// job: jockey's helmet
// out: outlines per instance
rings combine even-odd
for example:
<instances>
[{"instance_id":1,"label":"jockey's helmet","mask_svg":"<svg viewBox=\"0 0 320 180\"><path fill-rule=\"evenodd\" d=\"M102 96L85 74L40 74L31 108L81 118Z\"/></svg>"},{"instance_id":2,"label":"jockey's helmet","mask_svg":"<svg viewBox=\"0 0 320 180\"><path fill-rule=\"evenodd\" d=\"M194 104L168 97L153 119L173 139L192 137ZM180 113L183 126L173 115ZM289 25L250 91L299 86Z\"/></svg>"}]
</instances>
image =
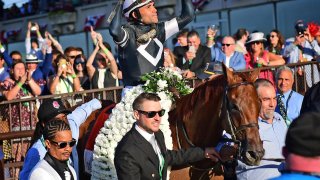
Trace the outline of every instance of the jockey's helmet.
<instances>
[{"instance_id":1,"label":"jockey's helmet","mask_svg":"<svg viewBox=\"0 0 320 180\"><path fill-rule=\"evenodd\" d=\"M131 12L138 8L139 8L149 3L154 0L125 0L123 6L123 12L126 18L129 18Z\"/></svg>"}]
</instances>

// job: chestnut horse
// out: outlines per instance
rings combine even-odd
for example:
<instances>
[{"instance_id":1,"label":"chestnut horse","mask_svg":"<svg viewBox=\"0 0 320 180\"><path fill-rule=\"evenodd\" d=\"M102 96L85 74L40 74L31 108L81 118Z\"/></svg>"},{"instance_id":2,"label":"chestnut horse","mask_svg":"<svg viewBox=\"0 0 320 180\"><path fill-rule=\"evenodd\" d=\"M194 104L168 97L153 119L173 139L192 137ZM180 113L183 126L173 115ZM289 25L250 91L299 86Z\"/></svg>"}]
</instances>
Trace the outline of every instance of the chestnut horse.
<instances>
[{"instance_id":1,"label":"chestnut horse","mask_svg":"<svg viewBox=\"0 0 320 180\"><path fill-rule=\"evenodd\" d=\"M200 85L190 94L180 98L176 102L176 108L169 113L170 128L172 132L173 144L174 149L186 148L194 146L201 147L215 147L219 142L222 136L223 130L226 130L229 134L233 135L233 141L241 142L240 151L241 160L249 165L258 165L264 154L262 143L258 131L258 117L260 105L256 91L253 83L259 75L259 71L254 71L250 73L233 73L223 66L224 75L220 75ZM210 179L209 170L212 174L212 168L216 165L211 161L207 159L188 167L172 167L170 179Z\"/></svg>"}]
</instances>

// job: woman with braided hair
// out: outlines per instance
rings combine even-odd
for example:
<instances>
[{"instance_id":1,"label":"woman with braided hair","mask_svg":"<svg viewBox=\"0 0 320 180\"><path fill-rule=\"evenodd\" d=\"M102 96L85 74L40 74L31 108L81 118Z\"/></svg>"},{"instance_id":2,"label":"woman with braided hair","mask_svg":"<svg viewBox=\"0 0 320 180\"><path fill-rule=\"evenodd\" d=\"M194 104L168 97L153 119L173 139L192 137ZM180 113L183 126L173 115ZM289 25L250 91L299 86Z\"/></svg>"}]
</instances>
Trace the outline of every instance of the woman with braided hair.
<instances>
[{"instance_id":1,"label":"woman with braided hair","mask_svg":"<svg viewBox=\"0 0 320 180\"><path fill-rule=\"evenodd\" d=\"M76 140L72 136L71 130L69 125L64 121L58 119L54 119L46 123L43 133L43 136L45 141L45 145L48 151L45 156L44 159L37 163L37 164L32 171L29 178L31 180L43 180L43 178L50 180L77 180L77 176L75 171L73 167L69 165L68 161L70 157L72 151L72 147L76 144Z\"/></svg>"},{"instance_id":2,"label":"woman with braided hair","mask_svg":"<svg viewBox=\"0 0 320 180\"><path fill-rule=\"evenodd\" d=\"M140 76L146 73L149 73L162 67L164 62L163 53L163 43L170 37L185 27L188 23L192 21L194 17L194 9L191 0L181 0L182 6L182 11L180 16L164 22L159 22L154 0L121 0L115 10L115 15L110 25L110 34L112 35L113 39L119 48L119 62L122 69L123 81L125 86L124 93L127 88L141 84ZM122 27L121 22L122 12L129 22Z\"/></svg>"}]
</instances>

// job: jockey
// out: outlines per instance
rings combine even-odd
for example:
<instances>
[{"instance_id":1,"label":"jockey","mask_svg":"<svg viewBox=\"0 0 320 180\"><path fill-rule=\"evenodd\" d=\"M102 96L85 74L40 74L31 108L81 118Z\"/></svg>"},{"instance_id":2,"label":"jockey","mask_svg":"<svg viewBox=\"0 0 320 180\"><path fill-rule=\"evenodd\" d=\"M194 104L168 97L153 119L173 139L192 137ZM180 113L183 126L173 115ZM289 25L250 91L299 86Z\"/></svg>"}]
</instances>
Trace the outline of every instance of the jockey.
<instances>
[{"instance_id":1,"label":"jockey","mask_svg":"<svg viewBox=\"0 0 320 180\"><path fill-rule=\"evenodd\" d=\"M126 0L122 0L115 10L115 15L110 25L110 32L115 42L119 47L119 52L118 56L120 65L123 73L123 81L126 89L127 88L141 84L140 76L146 73L149 73L163 66L164 61L163 58L163 43L171 36L183 28L194 19L194 9L191 0L182 0L182 10L181 15L170 20L171 21L159 22L158 19L157 10L154 6L154 0ZM129 22L125 25L121 25L121 8L123 8L122 12Z\"/></svg>"}]
</instances>

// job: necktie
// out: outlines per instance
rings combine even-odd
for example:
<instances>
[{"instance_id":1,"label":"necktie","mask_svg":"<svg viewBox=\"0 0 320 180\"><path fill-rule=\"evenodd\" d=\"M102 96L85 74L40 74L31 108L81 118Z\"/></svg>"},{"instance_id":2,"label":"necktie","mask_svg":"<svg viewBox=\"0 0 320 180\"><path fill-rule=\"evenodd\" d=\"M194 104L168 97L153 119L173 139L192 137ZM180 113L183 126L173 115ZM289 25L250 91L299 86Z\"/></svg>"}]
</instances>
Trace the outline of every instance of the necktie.
<instances>
[{"instance_id":1,"label":"necktie","mask_svg":"<svg viewBox=\"0 0 320 180\"><path fill-rule=\"evenodd\" d=\"M150 140L150 142L155 152L158 157L159 161L159 171L160 179L162 179L162 172L164 165L164 159L162 155L159 147L156 140L154 135L153 135Z\"/></svg>"},{"instance_id":2,"label":"necktie","mask_svg":"<svg viewBox=\"0 0 320 180\"><path fill-rule=\"evenodd\" d=\"M291 122L288 118L287 116L287 112L283 102L282 99L283 97L284 99L284 95L283 94L279 94L277 97L277 102L279 107L280 113L280 114L283 118L284 119L287 126L289 126Z\"/></svg>"}]
</instances>

